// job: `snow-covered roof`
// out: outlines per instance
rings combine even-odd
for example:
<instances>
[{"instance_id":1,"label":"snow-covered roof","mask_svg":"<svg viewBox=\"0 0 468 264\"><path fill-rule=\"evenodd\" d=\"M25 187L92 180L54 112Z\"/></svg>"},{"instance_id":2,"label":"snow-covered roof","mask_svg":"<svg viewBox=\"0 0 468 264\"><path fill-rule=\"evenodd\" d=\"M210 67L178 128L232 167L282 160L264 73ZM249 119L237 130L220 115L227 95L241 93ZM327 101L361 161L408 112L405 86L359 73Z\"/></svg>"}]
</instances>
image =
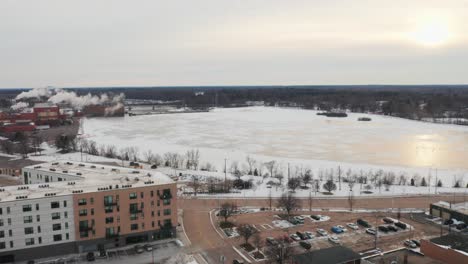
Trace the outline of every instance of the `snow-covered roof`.
<instances>
[{"instance_id":1,"label":"snow-covered roof","mask_svg":"<svg viewBox=\"0 0 468 264\"><path fill-rule=\"evenodd\" d=\"M160 172L112 166L81 162L61 161L57 161L28 166L24 168L45 172L44 174L51 173L60 174L75 178L75 180L71 181L51 182L45 183L0 187L0 202L18 200L18 196L21 199L32 199L41 198L49 196L70 195L74 193L81 193L102 191L129 188L134 188L143 187L151 185L160 185L174 183L168 176Z\"/></svg>"},{"instance_id":2,"label":"snow-covered roof","mask_svg":"<svg viewBox=\"0 0 468 264\"><path fill-rule=\"evenodd\" d=\"M448 208L449 208L455 211L458 211L463 213L468 214L468 202L455 203L451 204L448 202L442 201L440 201L433 204L443 207Z\"/></svg>"}]
</instances>

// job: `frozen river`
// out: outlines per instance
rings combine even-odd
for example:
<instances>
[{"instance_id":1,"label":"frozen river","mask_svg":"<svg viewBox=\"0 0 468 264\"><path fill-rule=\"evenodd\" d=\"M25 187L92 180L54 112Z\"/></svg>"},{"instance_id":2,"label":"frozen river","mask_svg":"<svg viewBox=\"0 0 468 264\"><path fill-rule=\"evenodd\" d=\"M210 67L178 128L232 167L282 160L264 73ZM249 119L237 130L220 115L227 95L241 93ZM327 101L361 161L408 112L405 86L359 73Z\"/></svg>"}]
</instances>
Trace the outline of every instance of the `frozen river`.
<instances>
[{"instance_id":1,"label":"frozen river","mask_svg":"<svg viewBox=\"0 0 468 264\"><path fill-rule=\"evenodd\" d=\"M101 144L113 144L119 147L128 146L138 146L141 152L148 149L160 154L169 151L178 151L182 153L191 148L199 148L204 159L239 159L243 155L249 154L260 157L305 160L324 160L341 162L410 167L457 169L468 170L468 127L426 123L382 116L359 114L351 114L346 118L330 118L316 115L315 111L307 110L259 107L250 108L220 109L206 113L153 115L116 118L93 118L84 120L84 131L89 138ZM368 116L372 118L372 122L358 122L358 117Z\"/></svg>"}]
</instances>

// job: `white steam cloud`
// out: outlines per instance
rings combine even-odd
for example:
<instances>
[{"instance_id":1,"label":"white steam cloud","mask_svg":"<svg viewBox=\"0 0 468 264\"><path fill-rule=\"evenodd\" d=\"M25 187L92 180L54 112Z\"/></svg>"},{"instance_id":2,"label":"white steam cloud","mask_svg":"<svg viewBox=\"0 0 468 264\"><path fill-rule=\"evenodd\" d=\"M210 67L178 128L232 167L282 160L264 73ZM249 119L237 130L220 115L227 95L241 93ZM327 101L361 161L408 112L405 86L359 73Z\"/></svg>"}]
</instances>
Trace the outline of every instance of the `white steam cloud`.
<instances>
[{"instance_id":1,"label":"white steam cloud","mask_svg":"<svg viewBox=\"0 0 468 264\"><path fill-rule=\"evenodd\" d=\"M67 91L59 88L54 88L49 87L45 88L36 88L29 91L20 93L16 98L16 102L30 98L48 98L47 101L55 104L59 104L61 103L70 105L73 109L81 109L89 105L110 105L109 113L113 113L117 109L122 106L122 102L124 98L124 94L123 93L111 97L107 94L95 95L91 95L89 92L87 95L79 96L75 92L71 91ZM15 105L17 105L22 102L20 102ZM118 105L120 107L115 107Z\"/></svg>"},{"instance_id":2,"label":"white steam cloud","mask_svg":"<svg viewBox=\"0 0 468 264\"><path fill-rule=\"evenodd\" d=\"M16 111L29 107L28 103L22 102L17 102L17 103L11 106L11 109Z\"/></svg>"}]
</instances>

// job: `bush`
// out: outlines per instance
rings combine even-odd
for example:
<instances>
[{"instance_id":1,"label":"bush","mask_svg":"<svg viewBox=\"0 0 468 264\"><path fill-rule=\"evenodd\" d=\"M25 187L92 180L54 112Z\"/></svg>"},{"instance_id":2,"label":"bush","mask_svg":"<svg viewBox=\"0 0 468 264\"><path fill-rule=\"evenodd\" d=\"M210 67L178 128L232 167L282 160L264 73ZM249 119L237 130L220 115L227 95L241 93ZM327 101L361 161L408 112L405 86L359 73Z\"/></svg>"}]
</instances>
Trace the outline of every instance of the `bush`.
<instances>
[{"instance_id":1,"label":"bush","mask_svg":"<svg viewBox=\"0 0 468 264\"><path fill-rule=\"evenodd\" d=\"M231 222L227 221L223 221L221 222L220 222L219 226L221 226L219 227L223 229L227 228L231 228L235 226L236 225Z\"/></svg>"}]
</instances>

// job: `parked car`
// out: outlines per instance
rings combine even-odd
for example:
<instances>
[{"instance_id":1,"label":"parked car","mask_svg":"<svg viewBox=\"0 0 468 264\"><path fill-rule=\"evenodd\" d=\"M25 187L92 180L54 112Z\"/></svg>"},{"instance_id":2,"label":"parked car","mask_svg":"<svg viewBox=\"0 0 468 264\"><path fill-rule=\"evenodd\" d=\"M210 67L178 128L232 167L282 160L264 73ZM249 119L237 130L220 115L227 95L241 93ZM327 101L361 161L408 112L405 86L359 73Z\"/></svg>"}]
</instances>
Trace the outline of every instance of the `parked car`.
<instances>
[{"instance_id":1,"label":"parked car","mask_svg":"<svg viewBox=\"0 0 468 264\"><path fill-rule=\"evenodd\" d=\"M235 264L244 264L244 261L238 259L234 259L232 263Z\"/></svg>"},{"instance_id":2,"label":"parked car","mask_svg":"<svg viewBox=\"0 0 468 264\"><path fill-rule=\"evenodd\" d=\"M387 227L389 231L396 232L399 230L394 226L392 225L388 225Z\"/></svg>"},{"instance_id":3,"label":"parked car","mask_svg":"<svg viewBox=\"0 0 468 264\"><path fill-rule=\"evenodd\" d=\"M323 229L319 228L318 230L317 228L317 233L321 235L322 236L327 236L328 235L327 231L326 231Z\"/></svg>"},{"instance_id":4,"label":"parked car","mask_svg":"<svg viewBox=\"0 0 468 264\"><path fill-rule=\"evenodd\" d=\"M342 229L343 232L346 232L347 230L344 226L340 225L337 225L338 228Z\"/></svg>"},{"instance_id":5,"label":"parked car","mask_svg":"<svg viewBox=\"0 0 468 264\"><path fill-rule=\"evenodd\" d=\"M332 232L336 234L344 233L343 232L343 230L337 226L333 226L331 229Z\"/></svg>"},{"instance_id":6,"label":"parked car","mask_svg":"<svg viewBox=\"0 0 468 264\"><path fill-rule=\"evenodd\" d=\"M402 229L406 229L407 227L408 226L404 223L400 222L396 222L395 225L396 226Z\"/></svg>"},{"instance_id":7,"label":"parked car","mask_svg":"<svg viewBox=\"0 0 468 264\"><path fill-rule=\"evenodd\" d=\"M278 245L278 241L277 241L272 237L267 237L266 240L267 243L273 246L274 246Z\"/></svg>"},{"instance_id":8,"label":"parked car","mask_svg":"<svg viewBox=\"0 0 468 264\"><path fill-rule=\"evenodd\" d=\"M290 237L295 241L300 241L301 240L299 236L296 234L291 234Z\"/></svg>"},{"instance_id":9,"label":"parked car","mask_svg":"<svg viewBox=\"0 0 468 264\"><path fill-rule=\"evenodd\" d=\"M139 254L144 252L144 248L140 245L136 245L134 248L136 253L138 253Z\"/></svg>"},{"instance_id":10,"label":"parked car","mask_svg":"<svg viewBox=\"0 0 468 264\"><path fill-rule=\"evenodd\" d=\"M410 240L418 247L420 247L420 245L421 245L419 240L413 239L414 240Z\"/></svg>"},{"instance_id":11,"label":"parked car","mask_svg":"<svg viewBox=\"0 0 468 264\"><path fill-rule=\"evenodd\" d=\"M377 227L379 228L378 229L383 232L387 233L389 230L387 227L388 226L381 225Z\"/></svg>"},{"instance_id":12,"label":"parked car","mask_svg":"<svg viewBox=\"0 0 468 264\"><path fill-rule=\"evenodd\" d=\"M304 224L304 218L301 216L297 216L293 217L293 218L296 222L300 224Z\"/></svg>"},{"instance_id":13,"label":"parked car","mask_svg":"<svg viewBox=\"0 0 468 264\"><path fill-rule=\"evenodd\" d=\"M152 251L153 249L152 245L148 244L145 244L144 247L145 250L148 251Z\"/></svg>"},{"instance_id":14,"label":"parked car","mask_svg":"<svg viewBox=\"0 0 468 264\"><path fill-rule=\"evenodd\" d=\"M371 226L368 222L362 219L358 219L357 222L357 224L362 226L366 228L370 228Z\"/></svg>"},{"instance_id":15,"label":"parked car","mask_svg":"<svg viewBox=\"0 0 468 264\"><path fill-rule=\"evenodd\" d=\"M340 244L340 241L338 237L334 235L333 236L329 236L328 239L329 241L335 244Z\"/></svg>"},{"instance_id":16,"label":"parked car","mask_svg":"<svg viewBox=\"0 0 468 264\"><path fill-rule=\"evenodd\" d=\"M366 231L366 233L373 235L376 235L377 233L377 231L373 228L367 228Z\"/></svg>"},{"instance_id":17,"label":"parked car","mask_svg":"<svg viewBox=\"0 0 468 264\"><path fill-rule=\"evenodd\" d=\"M465 229L467 226L465 223L460 223L456 225L456 229L461 230Z\"/></svg>"},{"instance_id":18,"label":"parked car","mask_svg":"<svg viewBox=\"0 0 468 264\"><path fill-rule=\"evenodd\" d=\"M93 261L95 260L95 256L93 252L88 252L86 256L87 261Z\"/></svg>"},{"instance_id":19,"label":"parked car","mask_svg":"<svg viewBox=\"0 0 468 264\"><path fill-rule=\"evenodd\" d=\"M354 230L358 230L359 228L357 224L353 223L347 223L347 226L352 229Z\"/></svg>"},{"instance_id":20,"label":"parked car","mask_svg":"<svg viewBox=\"0 0 468 264\"><path fill-rule=\"evenodd\" d=\"M392 218L386 217L382 219L384 220L383 221L388 224L393 224L395 222Z\"/></svg>"},{"instance_id":21,"label":"parked car","mask_svg":"<svg viewBox=\"0 0 468 264\"><path fill-rule=\"evenodd\" d=\"M311 239L315 238L314 234L313 233L309 231L305 231L304 234L308 237L306 238Z\"/></svg>"},{"instance_id":22,"label":"parked car","mask_svg":"<svg viewBox=\"0 0 468 264\"><path fill-rule=\"evenodd\" d=\"M414 242L410 240L406 240L404 243L405 246L412 248L416 248L417 246Z\"/></svg>"},{"instance_id":23,"label":"parked car","mask_svg":"<svg viewBox=\"0 0 468 264\"><path fill-rule=\"evenodd\" d=\"M309 250L311 248L311 244L309 242L305 241L300 241L299 243L304 249Z\"/></svg>"},{"instance_id":24,"label":"parked car","mask_svg":"<svg viewBox=\"0 0 468 264\"><path fill-rule=\"evenodd\" d=\"M319 220L321 219L321 216L319 215L311 215L311 218L318 221Z\"/></svg>"},{"instance_id":25,"label":"parked car","mask_svg":"<svg viewBox=\"0 0 468 264\"><path fill-rule=\"evenodd\" d=\"M448 219L444 221L443 225L452 225L454 223L452 219Z\"/></svg>"},{"instance_id":26,"label":"parked car","mask_svg":"<svg viewBox=\"0 0 468 264\"><path fill-rule=\"evenodd\" d=\"M298 231L296 233L298 237L302 240L306 240L307 238L304 234Z\"/></svg>"}]
</instances>

